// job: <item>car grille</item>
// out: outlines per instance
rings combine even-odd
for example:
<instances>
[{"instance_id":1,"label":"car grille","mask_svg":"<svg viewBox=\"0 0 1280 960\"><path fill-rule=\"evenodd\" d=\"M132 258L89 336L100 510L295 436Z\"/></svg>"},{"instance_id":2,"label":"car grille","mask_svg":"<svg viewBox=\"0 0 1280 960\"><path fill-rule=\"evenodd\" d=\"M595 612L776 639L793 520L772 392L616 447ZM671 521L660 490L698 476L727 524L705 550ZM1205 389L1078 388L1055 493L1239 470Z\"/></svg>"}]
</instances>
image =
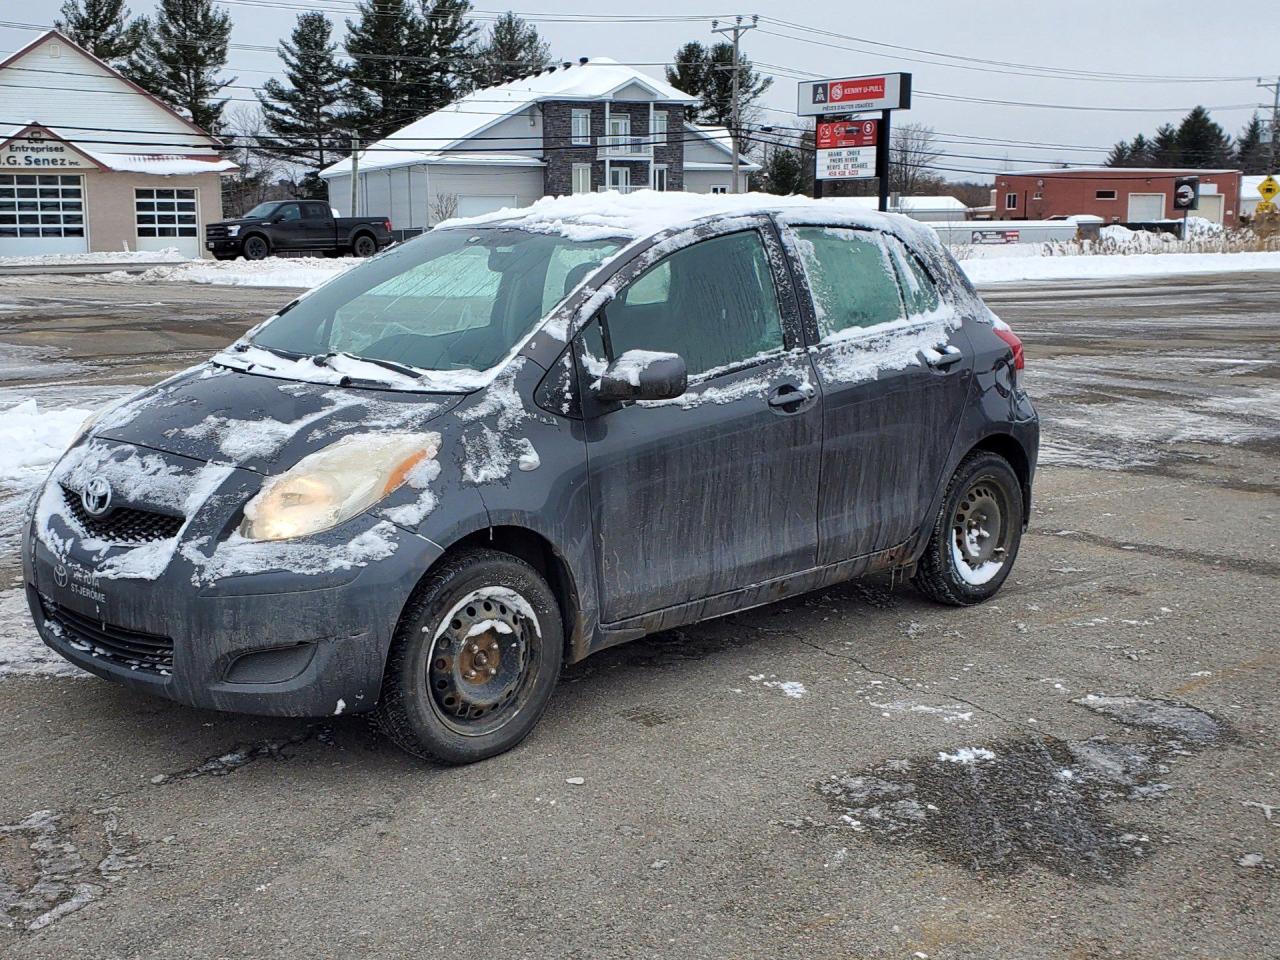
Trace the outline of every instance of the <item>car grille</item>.
<instances>
[{"instance_id":1,"label":"car grille","mask_svg":"<svg viewBox=\"0 0 1280 960\"><path fill-rule=\"evenodd\" d=\"M177 535L183 525L184 517L128 507L117 507L101 517L91 516L84 508L79 493L64 486L62 490L66 507L72 518L85 534L113 544L130 545L143 544L171 538Z\"/></svg>"},{"instance_id":2,"label":"car grille","mask_svg":"<svg viewBox=\"0 0 1280 960\"><path fill-rule=\"evenodd\" d=\"M71 644L97 657L122 666L158 674L167 674L172 670L174 646L172 638L113 626L63 607L42 594L40 598L45 622Z\"/></svg>"},{"instance_id":3,"label":"car grille","mask_svg":"<svg viewBox=\"0 0 1280 960\"><path fill-rule=\"evenodd\" d=\"M208 225L206 228L206 239L211 240L225 239L228 235L227 227L220 225Z\"/></svg>"}]
</instances>

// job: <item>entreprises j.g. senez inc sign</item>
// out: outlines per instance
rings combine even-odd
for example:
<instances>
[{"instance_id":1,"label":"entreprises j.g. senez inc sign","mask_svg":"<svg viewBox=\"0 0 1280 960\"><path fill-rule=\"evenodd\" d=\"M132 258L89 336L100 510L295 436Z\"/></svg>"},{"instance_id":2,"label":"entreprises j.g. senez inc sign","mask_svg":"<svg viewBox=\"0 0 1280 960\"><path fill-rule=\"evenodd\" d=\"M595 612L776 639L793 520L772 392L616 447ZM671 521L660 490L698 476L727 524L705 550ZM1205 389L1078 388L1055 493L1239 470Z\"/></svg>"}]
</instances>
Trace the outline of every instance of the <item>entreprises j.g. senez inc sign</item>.
<instances>
[{"instance_id":1,"label":"entreprises j.g. senez inc sign","mask_svg":"<svg viewBox=\"0 0 1280 960\"><path fill-rule=\"evenodd\" d=\"M838 115L873 111L910 108L911 96L911 74L890 73L880 75L801 82L798 86L798 115L805 116Z\"/></svg>"}]
</instances>

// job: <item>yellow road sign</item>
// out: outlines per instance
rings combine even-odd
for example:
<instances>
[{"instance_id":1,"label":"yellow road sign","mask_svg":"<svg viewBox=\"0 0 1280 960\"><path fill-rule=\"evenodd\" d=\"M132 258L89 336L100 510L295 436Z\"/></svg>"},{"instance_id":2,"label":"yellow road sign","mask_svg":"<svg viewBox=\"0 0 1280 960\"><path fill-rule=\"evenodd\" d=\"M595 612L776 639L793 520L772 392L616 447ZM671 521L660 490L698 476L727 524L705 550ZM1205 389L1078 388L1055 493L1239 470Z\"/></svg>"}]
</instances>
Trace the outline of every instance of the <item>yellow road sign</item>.
<instances>
[{"instance_id":1,"label":"yellow road sign","mask_svg":"<svg viewBox=\"0 0 1280 960\"><path fill-rule=\"evenodd\" d=\"M1260 215L1275 212L1277 208L1275 203L1269 200L1263 200L1256 206L1256 213Z\"/></svg>"},{"instance_id":2,"label":"yellow road sign","mask_svg":"<svg viewBox=\"0 0 1280 960\"><path fill-rule=\"evenodd\" d=\"M1265 201L1270 201L1278 194L1280 194L1280 183L1273 177L1269 176L1259 184L1257 189L1259 194L1263 197Z\"/></svg>"}]
</instances>

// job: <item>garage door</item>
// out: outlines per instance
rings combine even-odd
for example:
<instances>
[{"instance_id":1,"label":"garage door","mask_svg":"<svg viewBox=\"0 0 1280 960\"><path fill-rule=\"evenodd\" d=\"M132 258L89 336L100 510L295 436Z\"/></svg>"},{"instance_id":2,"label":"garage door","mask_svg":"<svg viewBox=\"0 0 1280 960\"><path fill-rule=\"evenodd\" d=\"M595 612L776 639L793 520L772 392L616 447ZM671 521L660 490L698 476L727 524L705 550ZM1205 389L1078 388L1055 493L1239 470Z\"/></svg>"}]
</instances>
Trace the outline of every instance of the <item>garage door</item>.
<instances>
[{"instance_id":1,"label":"garage door","mask_svg":"<svg viewBox=\"0 0 1280 960\"><path fill-rule=\"evenodd\" d=\"M196 189L136 189L135 194L135 209L138 251L159 251L174 247L190 259L202 256L199 232Z\"/></svg>"},{"instance_id":2,"label":"garage door","mask_svg":"<svg viewBox=\"0 0 1280 960\"><path fill-rule=\"evenodd\" d=\"M0 256L31 256L87 252L88 248L85 218L83 178L77 175L0 174Z\"/></svg>"},{"instance_id":3,"label":"garage door","mask_svg":"<svg viewBox=\"0 0 1280 960\"><path fill-rule=\"evenodd\" d=\"M459 195L457 199L457 217L469 217L478 216L506 208L513 208L519 205L517 196L512 195Z\"/></svg>"},{"instance_id":4,"label":"garage door","mask_svg":"<svg viewBox=\"0 0 1280 960\"><path fill-rule=\"evenodd\" d=\"M1166 195L1162 193L1131 193L1128 199L1128 222L1149 222L1165 219L1166 201Z\"/></svg>"}]
</instances>

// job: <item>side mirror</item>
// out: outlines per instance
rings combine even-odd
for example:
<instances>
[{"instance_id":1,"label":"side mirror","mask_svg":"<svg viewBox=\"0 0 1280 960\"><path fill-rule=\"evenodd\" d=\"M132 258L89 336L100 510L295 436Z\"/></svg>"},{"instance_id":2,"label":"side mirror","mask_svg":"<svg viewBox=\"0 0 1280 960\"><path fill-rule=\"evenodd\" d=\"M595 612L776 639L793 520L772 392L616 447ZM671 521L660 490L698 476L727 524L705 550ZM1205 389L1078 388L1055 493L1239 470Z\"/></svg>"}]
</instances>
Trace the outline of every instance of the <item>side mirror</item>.
<instances>
[{"instance_id":1,"label":"side mirror","mask_svg":"<svg viewBox=\"0 0 1280 960\"><path fill-rule=\"evenodd\" d=\"M596 396L605 401L656 400L672 399L685 394L687 387L687 369L684 359L677 354L642 350L628 350L612 362L601 375L595 387Z\"/></svg>"}]
</instances>

